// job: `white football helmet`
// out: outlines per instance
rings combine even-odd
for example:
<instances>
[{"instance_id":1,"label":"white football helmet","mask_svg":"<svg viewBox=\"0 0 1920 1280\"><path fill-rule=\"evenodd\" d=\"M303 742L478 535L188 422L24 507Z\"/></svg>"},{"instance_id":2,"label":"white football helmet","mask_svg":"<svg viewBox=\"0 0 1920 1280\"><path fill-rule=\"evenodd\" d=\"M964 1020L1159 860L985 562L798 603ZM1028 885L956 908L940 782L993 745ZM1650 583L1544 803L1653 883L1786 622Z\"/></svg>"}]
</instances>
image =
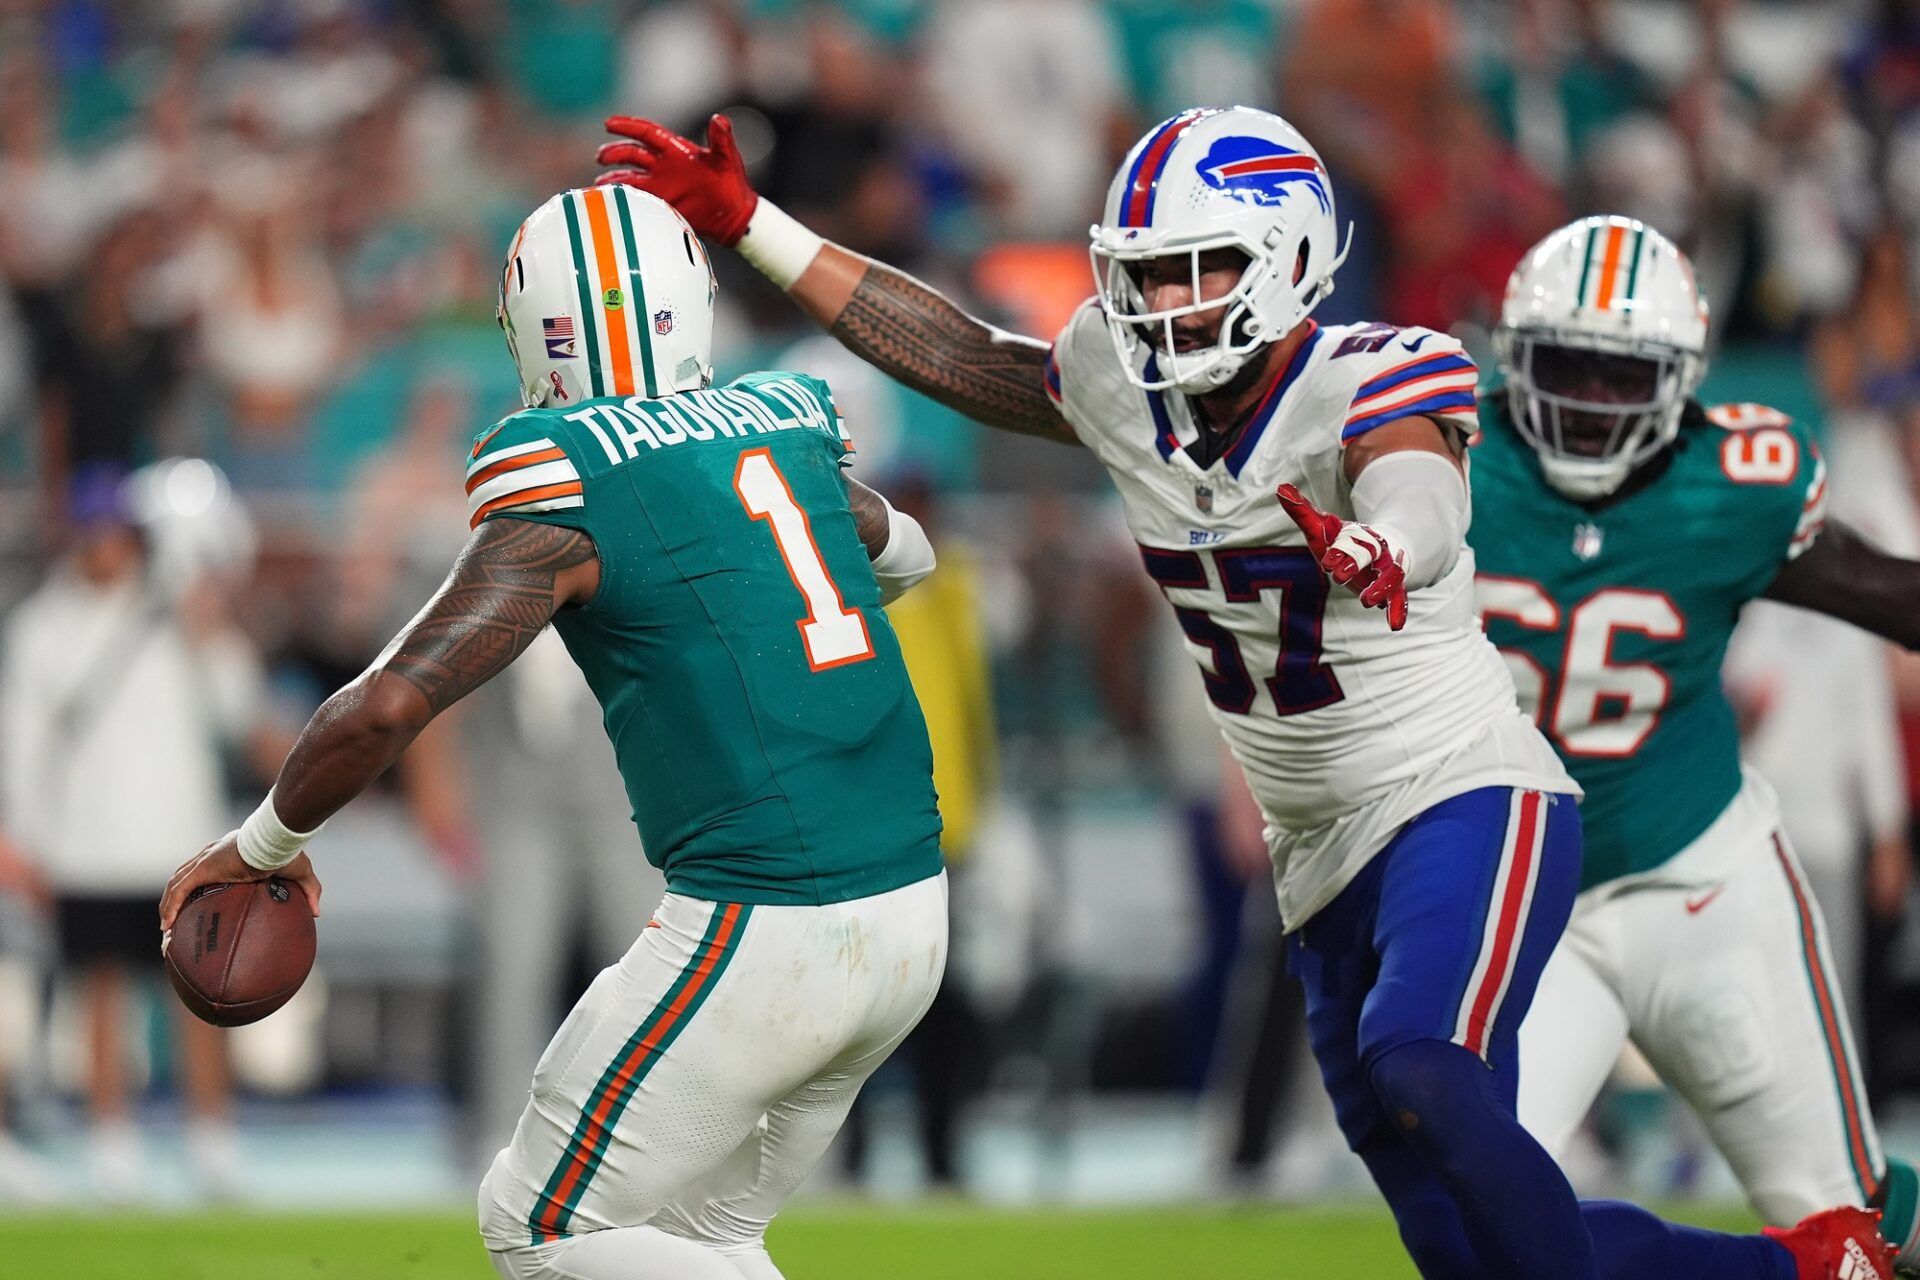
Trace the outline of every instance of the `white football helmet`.
<instances>
[{"instance_id":1,"label":"white football helmet","mask_svg":"<svg viewBox=\"0 0 1920 1280\"><path fill-rule=\"evenodd\" d=\"M1274 113L1238 107L1187 110L1155 127L1128 152L1109 189L1102 222L1090 229L1097 290L1113 340L1129 379L1141 387L1199 394L1221 387L1239 371L1253 352L1291 332L1333 288L1332 274L1347 254L1339 242L1332 185L1319 155L1297 130ZM1193 274L1193 303L1150 312L1137 282L1137 265L1146 259L1176 254L1186 258ZM1250 260L1237 284L1222 297L1201 300L1199 257L1220 247L1241 250ZM1179 355L1173 351L1173 323L1178 317L1226 306L1218 344Z\"/></svg>"},{"instance_id":2,"label":"white football helmet","mask_svg":"<svg viewBox=\"0 0 1920 1280\"><path fill-rule=\"evenodd\" d=\"M1556 230L1525 255L1510 277L1494 342L1516 427L1538 454L1546 478L1561 493L1582 500L1607 496L1676 437L1685 405L1705 374L1709 314L1688 259L1665 236L1635 219L1595 215Z\"/></svg>"},{"instance_id":3,"label":"white football helmet","mask_svg":"<svg viewBox=\"0 0 1920 1280\"><path fill-rule=\"evenodd\" d=\"M711 351L715 281L706 251L683 218L663 200L630 187L614 185L560 192L522 222L506 255L497 313L520 376L522 400L527 407L566 404L593 397L638 395L650 398L706 387L712 380Z\"/></svg>"}]
</instances>

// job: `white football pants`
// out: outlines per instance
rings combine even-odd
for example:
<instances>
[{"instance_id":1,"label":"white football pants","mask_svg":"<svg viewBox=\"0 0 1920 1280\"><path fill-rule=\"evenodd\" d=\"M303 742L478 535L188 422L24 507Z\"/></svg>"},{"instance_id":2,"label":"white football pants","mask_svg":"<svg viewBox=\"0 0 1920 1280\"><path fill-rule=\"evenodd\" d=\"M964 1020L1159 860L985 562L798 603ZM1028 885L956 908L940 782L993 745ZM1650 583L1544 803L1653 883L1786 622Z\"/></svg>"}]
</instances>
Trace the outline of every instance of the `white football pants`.
<instances>
[{"instance_id":1,"label":"white football pants","mask_svg":"<svg viewBox=\"0 0 1920 1280\"><path fill-rule=\"evenodd\" d=\"M1865 1096L1841 990L1833 969L1823 916L1784 837L1776 831L1742 837L1747 846L1731 857L1707 859L1726 868L1723 878L1701 885L1602 886L1580 896L1561 942L1549 961L1520 1037L1519 1119L1550 1153L1561 1157L1630 1037L1663 1079L1689 1103L1738 1177L1756 1213L1772 1224L1789 1225L1818 1209L1864 1203L1886 1168Z\"/></svg>"},{"instance_id":2,"label":"white football pants","mask_svg":"<svg viewBox=\"0 0 1920 1280\"><path fill-rule=\"evenodd\" d=\"M600 974L557 1032L535 1071L532 1093L509 1146L498 1154L480 1189L481 1232L502 1277L522 1280L778 1280L763 1246L767 1225L827 1149L863 1083L921 1018L939 987L947 951L947 886L944 874L888 893L828 906L742 906L669 895L626 957Z\"/></svg>"}]
</instances>

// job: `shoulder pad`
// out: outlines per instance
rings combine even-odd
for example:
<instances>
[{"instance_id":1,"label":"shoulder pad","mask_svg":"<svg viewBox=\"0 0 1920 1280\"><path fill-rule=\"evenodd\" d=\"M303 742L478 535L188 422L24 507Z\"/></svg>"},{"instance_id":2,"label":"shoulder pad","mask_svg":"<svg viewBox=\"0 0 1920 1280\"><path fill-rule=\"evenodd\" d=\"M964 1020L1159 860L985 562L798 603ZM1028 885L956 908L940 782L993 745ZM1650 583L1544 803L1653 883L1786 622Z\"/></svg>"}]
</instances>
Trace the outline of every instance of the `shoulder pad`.
<instances>
[{"instance_id":1,"label":"shoulder pad","mask_svg":"<svg viewBox=\"0 0 1920 1280\"><path fill-rule=\"evenodd\" d=\"M1790 415L1766 405L1753 402L1738 402L1714 405L1703 410L1706 419L1716 426L1729 431L1740 431L1764 428L1787 428L1794 422Z\"/></svg>"},{"instance_id":2,"label":"shoulder pad","mask_svg":"<svg viewBox=\"0 0 1920 1280\"><path fill-rule=\"evenodd\" d=\"M580 473L568 455L563 435L553 430L554 417L535 409L513 415L476 437L467 453L465 481L471 528L493 515L552 511L583 507L584 499Z\"/></svg>"},{"instance_id":3,"label":"shoulder pad","mask_svg":"<svg viewBox=\"0 0 1920 1280\"><path fill-rule=\"evenodd\" d=\"M1096 298L1089 297L1076 308L1049 347L1044 374L1047 393L1057 406L1065 400L1065 383L1086 378L1090 371L1086 363L1089 358L1106 362L1095 369L1109 369L1116 380L1120 377L1118 362L1106 333L1105 320Z\"/></svg>"},{"instance_id":4,"label":"shoulder pad","mask_svg":"<svg viewBox=\"0 0 1920 1280\"><path fill-rule=\"evenodd\" d=\"M1466 418L1471 433L1476 413L1477 367L1458 340L1448 334L1421 327L1400 328L1376 323L1339 334L1326 359L1335 367L1344 366L1355 383L1341 435L1343 443L1402 417Z\"/></svg>"},{"instance_id":5,"label":"shoulder pad","mask_svg":"<svg viewBox=\"0 0 1920 1280\"><path fill-rule=\"evenodd\" d=\"M853 453L853 443L831 387L817 376L791 371L776 371L746 375L729 384L732 389L751 391L773 402L802 426L815 430L838 444L844 453Z\"/></svg>"}]
</instances>

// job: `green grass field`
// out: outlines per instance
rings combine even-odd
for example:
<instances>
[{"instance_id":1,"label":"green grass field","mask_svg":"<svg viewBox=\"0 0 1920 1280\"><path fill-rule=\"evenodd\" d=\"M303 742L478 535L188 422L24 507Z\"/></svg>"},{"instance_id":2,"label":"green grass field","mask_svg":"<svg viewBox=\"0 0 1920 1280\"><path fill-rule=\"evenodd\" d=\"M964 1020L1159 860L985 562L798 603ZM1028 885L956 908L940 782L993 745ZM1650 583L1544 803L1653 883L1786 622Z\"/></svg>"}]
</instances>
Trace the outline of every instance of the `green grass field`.
<instances>
[{"instance_id":1,"label":"green grass field","mask_svg":"<svg viewBox=\"0 0 1920 1280\"><path fill-rule=\"evenodd\" d=\"M773 1256L789 1280L1225 1280L1286 1280L1335 1276L1382 1280L1415 1280L1384 1212L1371 1210L1168 1208L1104 1211L996 1210L957 1205L934 1208L805 1207L781 1218L771 1236ZM10 1280L489 1280L492 1276L469 1219L463 1215L349 1216L208 1215L121 1217L61 1215L0 1219L0 1275ZM1735 1230L1751 1229L1740 1213L1694 1214L1688 1220Z\"/></svg>"}]
</instances>

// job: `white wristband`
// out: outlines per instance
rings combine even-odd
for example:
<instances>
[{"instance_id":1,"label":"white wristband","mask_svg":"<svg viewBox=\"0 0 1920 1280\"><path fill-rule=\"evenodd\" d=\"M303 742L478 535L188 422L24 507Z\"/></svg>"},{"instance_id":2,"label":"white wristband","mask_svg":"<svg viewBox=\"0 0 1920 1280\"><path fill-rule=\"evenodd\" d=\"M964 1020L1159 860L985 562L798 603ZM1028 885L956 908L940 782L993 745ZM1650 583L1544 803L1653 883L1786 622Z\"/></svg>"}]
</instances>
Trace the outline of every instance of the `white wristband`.
<instances>
[{"instance_id":1,"label":"white wristband","mask_svg":"<svg viewBox=\"0 0 1920 1280\"><path fill-rule=\"evenodd\" d=\"M758 200L745 232L736 247L746 260L783 290L789 289L811 263L825 243L823 239L763 197Z\"/></svg>"},{"instance_id":2,"label":"white wristband","mask_svg":"<svg viewBox=\"0 0 1920 1280\"><path fill-rule=\"evenodd\" d=\"M306 833L294 832L282 822L274 808L274 797L272 790L242 824L237 837L238 850L243 861L259 870L271 871L280 869L292 861L324 825Z\"/></svg>"},{"instance_id":3,"label":"white wristband","mask_svg":"<svg viewBox=\"0 0 1920 1280\"><path fill-rule=\"evenodd\" d=\"M935 567L935 552L923 528L915 518L892 507L889 502L889 540L879 554L873 558L871 566L881 590L882 605L889 604L931 574Z\"/></svg>"}]
</instances>

